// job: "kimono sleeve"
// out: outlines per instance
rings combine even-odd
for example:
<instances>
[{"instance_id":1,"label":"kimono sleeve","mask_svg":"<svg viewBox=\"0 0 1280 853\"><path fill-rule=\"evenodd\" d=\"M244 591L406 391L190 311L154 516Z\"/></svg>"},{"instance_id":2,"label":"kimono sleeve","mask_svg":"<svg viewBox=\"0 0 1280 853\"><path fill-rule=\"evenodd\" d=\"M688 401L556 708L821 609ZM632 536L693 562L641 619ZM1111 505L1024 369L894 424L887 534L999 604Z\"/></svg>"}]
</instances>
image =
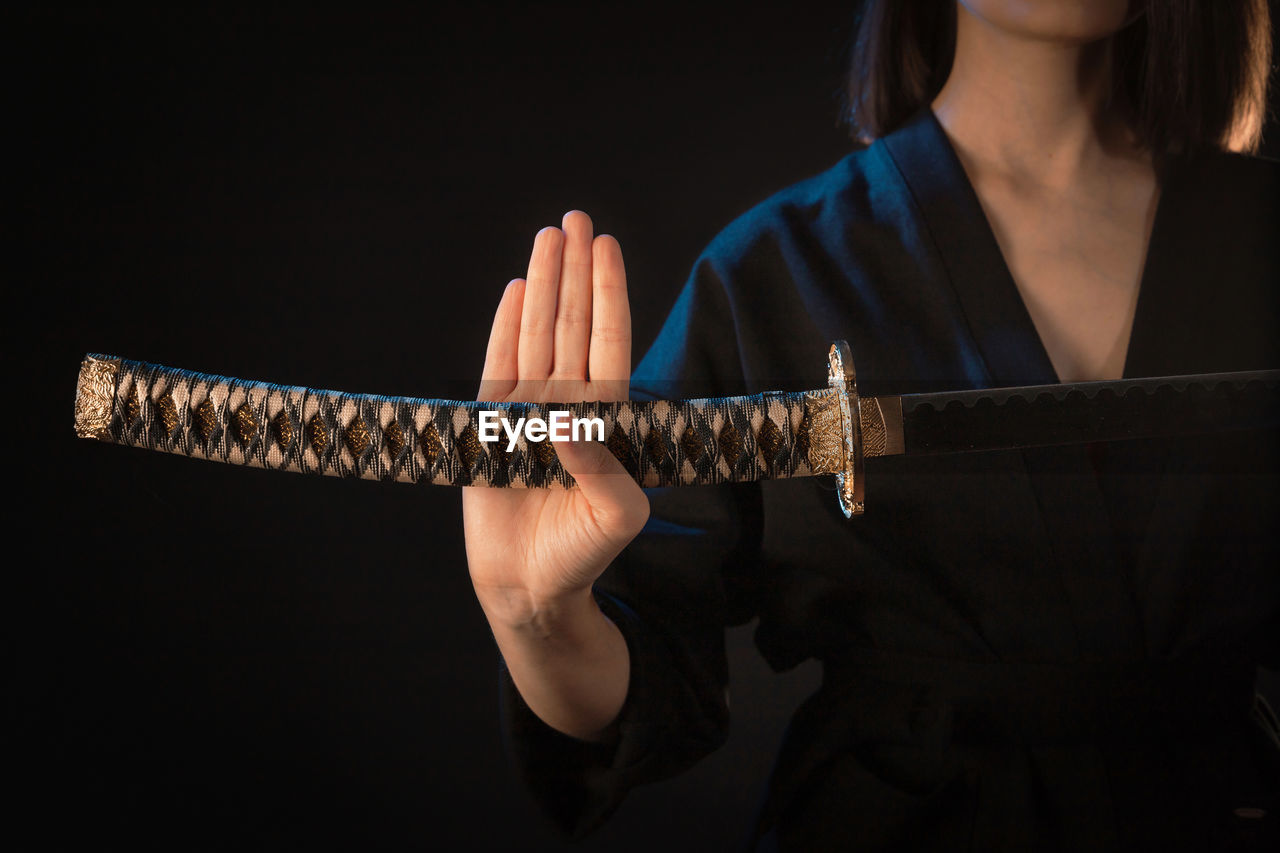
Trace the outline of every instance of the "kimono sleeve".
<instances>
[{"instance_id":1,"label":"kimono sleeve","mask_svg":"<svg viewBox=\"0 0 1280 853\"><path fill-rule=\"evenodd\" d=\"M540 807L566 836L581 837L607 819L633 786L675 775L720 746L727 736L729 701L724 628L750 620L755 608L750 594L759 557L761 498L758 483L647 490L651 505L650 522L595 583L594 594L603 612L617 625L626 640L631 662L629 688L612 743L598 744L576 740L549 727L528 709L503 665L501 669L501 706L507 746L519 772ZM721 278L709 260L699 262L653 345L632 375L632 399L674 398L740 393L742 382L739 351Z\"/></svg>"}]
</instances>

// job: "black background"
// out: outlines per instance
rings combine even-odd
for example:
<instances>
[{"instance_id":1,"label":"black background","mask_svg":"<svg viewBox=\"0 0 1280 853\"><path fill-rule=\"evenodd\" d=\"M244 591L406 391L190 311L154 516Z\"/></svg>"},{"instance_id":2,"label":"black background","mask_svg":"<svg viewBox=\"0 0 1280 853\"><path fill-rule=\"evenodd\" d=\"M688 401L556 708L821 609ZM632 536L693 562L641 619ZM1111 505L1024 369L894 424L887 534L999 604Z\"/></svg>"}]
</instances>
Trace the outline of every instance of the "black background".
<instances>
[{"instance_id":1,"label":"black background","mask_svg":"<svg viewBox=\"0 0 1280 853\"><path fill-rule=\"evenodd\" d=\"M207 464L73 439L70 422L76 370L89 350L221 374L362 392L473 397L493 310L507 280L524 274L533 234L578 207L621 241L628 268L637 356L653 337L699 251L724 224L773 191L825 168L852 148L836 118L841 54L853 16L847 3L786 9L737 4L590 6L471 3L371 12L172 10L144 14L91 7L15 14L9 136L15 143L8 352L20 365L5 419L22 478L12 489L8 610L16 739L20 819L44 845L81 837L188 848L301 841L473 849L559 849L560 843L517 782L503 751L496 708L496 652L466 575L458 490L309 478ZM727 849L741 841L789 712L818 681L813 663L775 678L751 651L750 626L729 632L736 718L729 745L678 779L635 791L610 823L578 850ZM825 341L814 341L814 382L823 381Z\"/></svg>"}]
</instances>

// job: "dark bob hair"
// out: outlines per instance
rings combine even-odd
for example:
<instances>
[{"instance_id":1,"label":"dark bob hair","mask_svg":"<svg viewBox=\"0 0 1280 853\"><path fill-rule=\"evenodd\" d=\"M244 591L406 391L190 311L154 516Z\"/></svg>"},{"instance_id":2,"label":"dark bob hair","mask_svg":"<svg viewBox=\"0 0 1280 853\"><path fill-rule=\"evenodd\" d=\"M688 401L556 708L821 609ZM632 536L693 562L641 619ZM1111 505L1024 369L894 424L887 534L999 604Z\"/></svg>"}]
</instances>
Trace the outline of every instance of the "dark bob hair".
<instances>
[{"instance_id":1,"label":"dark bob hair","mask_svg":"<svg viewBox=\"0 0 1280 853\"><path fill-rule=\"evenodd\" d=\"M1115 36L1113 98L1128 109L1131 125L1141 142L1158 159L1172 158L1209 147L1234 151L1256 151L1264 121L1271 48L1270 19L1266 0L1145 0L1140 14ZM954 53L957 0L865 0L851 41L842 115L856 141L866 142L893 131L935 98L949 74Z\"/></svg>"}]
</instances>

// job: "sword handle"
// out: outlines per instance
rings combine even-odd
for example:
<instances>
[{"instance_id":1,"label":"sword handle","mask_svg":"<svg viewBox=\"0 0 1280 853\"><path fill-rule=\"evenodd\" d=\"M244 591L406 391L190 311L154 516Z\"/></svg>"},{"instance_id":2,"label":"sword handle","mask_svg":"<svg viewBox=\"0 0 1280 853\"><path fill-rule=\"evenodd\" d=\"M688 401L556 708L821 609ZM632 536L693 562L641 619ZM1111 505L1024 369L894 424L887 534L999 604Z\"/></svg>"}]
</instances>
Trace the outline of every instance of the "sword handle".
<instances>
[{"instance_id":1,"label":"sword handle","mask_svg":"<svg viewBox=\"0 0 1280 853\"><path fill-rule=\"evenodd\" d=\"M638 483L646 487L698 485L810 476L840 472L844 459L836 394L829 388L808 392L768 391L746 396L692 399L555 402L464 401L358 394L250 381L89 354L81 364L75 409L76 433L82 437L209 460L278 470L385 481L495 487L572 488L576 483L563 468L547 435L558 414L598 421L596 435ZM542 437L485 434L485 418L490 415L518 423L543 420Z\"/></svg>"}]
</instances>

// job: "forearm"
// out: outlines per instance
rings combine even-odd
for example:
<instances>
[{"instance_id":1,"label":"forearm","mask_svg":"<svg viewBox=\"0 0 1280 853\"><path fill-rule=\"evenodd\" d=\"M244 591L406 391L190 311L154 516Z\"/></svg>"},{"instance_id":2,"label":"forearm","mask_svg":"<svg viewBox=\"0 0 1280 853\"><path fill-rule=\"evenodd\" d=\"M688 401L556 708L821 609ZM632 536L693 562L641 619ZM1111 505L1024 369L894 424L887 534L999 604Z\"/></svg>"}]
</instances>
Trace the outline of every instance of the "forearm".
<instances>
[{"instance_id":1,"label":"forearm","mask_svg":"<svg viewBox=\"0 0 1280 853\"><path fill-rule=\"evenodd\" d=\"M509 610L481 594L480 601L513 681L528 707L549 726L569 736L590 741L606 741L612 736L611 725L620 712L627 695L630 673L630 658L625 639L611 620L600 610L589 588L565 600L540 606L514 619Z\"/></svg>"}]
</instances>

